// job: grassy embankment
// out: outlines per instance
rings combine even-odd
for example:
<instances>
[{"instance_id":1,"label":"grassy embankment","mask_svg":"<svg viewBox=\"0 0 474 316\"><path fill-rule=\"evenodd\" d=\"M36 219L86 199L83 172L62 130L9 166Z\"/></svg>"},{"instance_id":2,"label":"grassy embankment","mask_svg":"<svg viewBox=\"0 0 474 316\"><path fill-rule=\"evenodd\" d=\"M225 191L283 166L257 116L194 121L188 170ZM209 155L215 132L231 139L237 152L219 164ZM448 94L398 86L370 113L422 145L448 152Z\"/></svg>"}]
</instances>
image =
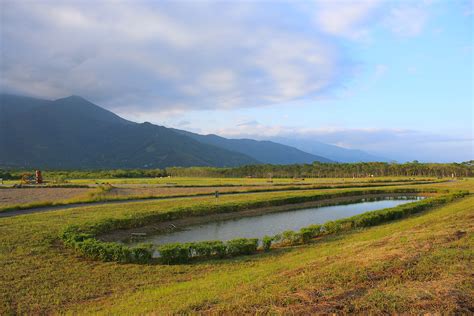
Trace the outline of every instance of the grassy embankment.
<instances>
[{"instance_id":1,"label":"grassy embankment","mask_svg":"<svg viewBox=\"0 0 474 316\"><path fill-rule=\"evenodd\" d=\"M208 261L195 264L171 266L106 263L83 259L60 243L57 236L68 225L89 223L102 219L140 213L165 211L171 207L234 202L282 196L307 194L303 192L275 192L243 196L223 196L219 200L204 198L140 202L117 206L93 206L0 219L0 265L3 272L0 277L0 314L70 311L80 313L98 312L120 314L154 312L163 313L199 311L224 312L370 312L447 313L472 311L473 292L472 281L474 200L472 196L407 219L383 225L321 238L311 244L283 249L270 253L218 261ZM474 190L473 180L457 183L436 184L437 187Z\"/></svg>"}]
</instances>

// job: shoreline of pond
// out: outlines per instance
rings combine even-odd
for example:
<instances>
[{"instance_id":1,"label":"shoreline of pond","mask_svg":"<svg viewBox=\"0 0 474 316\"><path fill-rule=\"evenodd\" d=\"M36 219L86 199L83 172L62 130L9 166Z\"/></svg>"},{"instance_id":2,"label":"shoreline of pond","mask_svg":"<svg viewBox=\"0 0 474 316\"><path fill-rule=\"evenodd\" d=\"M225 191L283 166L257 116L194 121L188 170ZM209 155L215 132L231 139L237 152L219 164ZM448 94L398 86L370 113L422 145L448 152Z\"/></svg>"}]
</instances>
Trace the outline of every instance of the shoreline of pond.
<instances>
[{"instance_id":1,"label":"shoreline of pond","mask_svg":"<svg viewBox=\"0 0 474 316\"><path fill-rule=\"evenodd\" d=\"M184 229L191 226L226 220L237 219L287 211L293 211L309 208L338 205L343 204L354 203L368 199L416 196L420 196L429 197L437 194L397 193L383 193L381 194L370 194L358 196L351 196L327 199L294 204L288 204L277 206L263 207L240 211L214 214L199 216L195 216L173 220L152 223L144 226L123 230L118 230L97 236L97 239L106 242L122 242L130 239L133 234L143 234L146 236L172 232L178 230Z\"/></svg>"}]
</instances>

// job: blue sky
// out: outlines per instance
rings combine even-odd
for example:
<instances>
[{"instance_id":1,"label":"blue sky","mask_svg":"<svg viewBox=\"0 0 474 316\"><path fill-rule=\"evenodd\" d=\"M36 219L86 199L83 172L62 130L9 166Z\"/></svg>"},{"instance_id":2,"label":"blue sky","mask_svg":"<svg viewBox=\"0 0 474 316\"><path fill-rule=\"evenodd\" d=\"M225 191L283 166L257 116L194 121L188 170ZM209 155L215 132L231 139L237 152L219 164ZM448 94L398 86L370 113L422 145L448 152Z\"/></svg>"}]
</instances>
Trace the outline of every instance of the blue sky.
<instances>
[{"instance_id":1,"label":"blue sky","mask_svg":"<svg viewBox=\"0 0 474 316\"><path fill-rule=\"evenodd\" d=\"M313 139L349 148L357 148L395 160L458 161L474 159L473 144L474 70L473 53L473 1L270 1L260 2L238 1L179 1L175 2L121 1L94 2L82 1L2 1L1 58L0 90L53 99L73 94L80 95L131 120L232 137Z\"/></svg>"}]
</instances>

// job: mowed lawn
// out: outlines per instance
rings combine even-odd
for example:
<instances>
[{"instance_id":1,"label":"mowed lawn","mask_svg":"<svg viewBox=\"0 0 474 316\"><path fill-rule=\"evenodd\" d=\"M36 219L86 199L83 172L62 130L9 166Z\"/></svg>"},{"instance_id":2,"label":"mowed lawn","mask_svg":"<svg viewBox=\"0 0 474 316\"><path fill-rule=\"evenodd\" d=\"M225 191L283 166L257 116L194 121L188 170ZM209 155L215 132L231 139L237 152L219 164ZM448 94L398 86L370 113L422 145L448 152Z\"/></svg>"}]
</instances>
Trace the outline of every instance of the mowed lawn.
<instances>
[{"instance_id":1,"label":"mowed lawn","mask_svg":"<svg viewBox=\"0 0 474 316\"><path fill-rule=\"evenodd\" d=\"M164 210L180 205L191 205L195 203L215 203L283 194L289 195L306 194L301 192L287 193L260 193L252 196L226 196L217 201L207 198L133 203L113 206L102 205L0 219L0 314L21 313L49 313L58 312L128 314L134 313L225 312L294 312L299 313L322 312L441 312L473 312L474 206L474 197L470 196L417 216L368 229L315 240L312 244L278 250L271 253L224 260L172 266L107 263L83 259L71 250L63 247L57 236L62 229L72 223L82 223L107 217L152 210ZM473 189L473 181L460 181L436 186Z\"/></svg>"}]
</instances>

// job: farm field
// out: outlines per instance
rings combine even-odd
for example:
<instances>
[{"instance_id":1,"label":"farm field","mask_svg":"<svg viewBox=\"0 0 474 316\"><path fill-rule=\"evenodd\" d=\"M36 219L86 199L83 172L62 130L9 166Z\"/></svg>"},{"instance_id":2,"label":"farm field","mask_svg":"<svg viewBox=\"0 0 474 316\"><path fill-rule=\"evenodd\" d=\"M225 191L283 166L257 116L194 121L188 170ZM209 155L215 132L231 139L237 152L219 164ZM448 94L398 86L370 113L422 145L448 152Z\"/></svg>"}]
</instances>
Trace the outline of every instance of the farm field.
<instances>
[{"instance_id":1,"label":"farm field","mask_svg":"<svg viewBox=\"0 0 474 316\"><path fill-rule=\"evenodd\" d=\"M9 188L0 190L0 208L15 205L21 205L35 203L39 203L63 201L73 199L87 199L90 193L94 191L93 189L83 188Z\"/></svg>"},{"instance_id":2,"label":"farm field","mask_svg":"<svg viewBox=\"0 0 474 316\"><path fill-rule=\"evenodd\" d=\"M374 178L341 179L337 178L311 179L273 179L275 180L248 178L241 179L235 178L224 179L216 178L173 178L173 183L166 183L154 178L138 179L72 179L61 185L49 183L39 186L28 186L21 188L13 187L19 185L20 181L6 181L0 192L0 212L19 209L84 203L88 203L121 200L132 200L207 195L213 195L217 191L221 194L246 193L273 191L285 191L323 189L335 187L351 187L394 186L404 184L408 185L426 182L443 182L448 180L443 180L423 177L403 178L394 178L380 177Z\"/></svg>"},{"instance_id":3,"label":"farm field","mask_svg":"<svg viewBox=\"0 0 474 316\"><path fill-rule=\"evenodd\" d=\"M117 219L150 214L162 214L189 207L209 208L232 203L252 203L348 192L362 192L367 189L363 184L373 179L352 183L363 187L263 192L245 194L223 195L217 199L211 196L128 202L120 204L82 205L71 209L0 218L0 266L3 272L0 276L0 314L35 313L119 314L168 313L336 313L340 312L381 313L473 313L474 307L472 265L474 257L474 197L470 195L401 220L318 238L307 244L281 247L270 252L219 260L206 260L177 265L104 262L86 258L63 243L59 236L64 229L71 225L84 225L109 219ZM474 191L474 179L424 184L409 184L406 178L385 178L375 186L370 186L371 190L416 189L441 189ZM113 195L116 189L123 196L190 194L197 191L179 191L203 189L214 193L217 188L164 188L127 186L141 183L119 179L121 185L103 193ZM176 182L197 185L246 184L257 179L202 179L180 179ZM342 179L318 179L311 182L318 184L343 184ZM219 191L235 189L230 187L218 187ZM59 188L15 190L58 190ZM388 183L396 184L388 187L382 185ZM1 193L12 189L1 189Z\"/></svg>"},{"instance_id":4,"label":"farm field","mask_svg":"<svg viewBox=\"0 0 474 316\"><path fill-rule=\"evenodd\" d=\"M290 185L299 184L303 185L308 184L323 184L346 183L386 182L401 181L428 180L432 180L436 178L430 177L412 176L414 177L360 177L354 178L350 177L344 178L253 178L223 178L201 177L166 177L144 178L70 178L62 179L64 185L73 184L96 186L102 183L109 183L113 185L129 185L142 187L155 186L196 186L200 187L205 186L235 186ZM19 184L20 180L4 180L4 186L11 186L15 184ZM54 178L49 179L47 171L44 176L46 182L54 184L55 180Z\"/></svg>"}]
</instances>

